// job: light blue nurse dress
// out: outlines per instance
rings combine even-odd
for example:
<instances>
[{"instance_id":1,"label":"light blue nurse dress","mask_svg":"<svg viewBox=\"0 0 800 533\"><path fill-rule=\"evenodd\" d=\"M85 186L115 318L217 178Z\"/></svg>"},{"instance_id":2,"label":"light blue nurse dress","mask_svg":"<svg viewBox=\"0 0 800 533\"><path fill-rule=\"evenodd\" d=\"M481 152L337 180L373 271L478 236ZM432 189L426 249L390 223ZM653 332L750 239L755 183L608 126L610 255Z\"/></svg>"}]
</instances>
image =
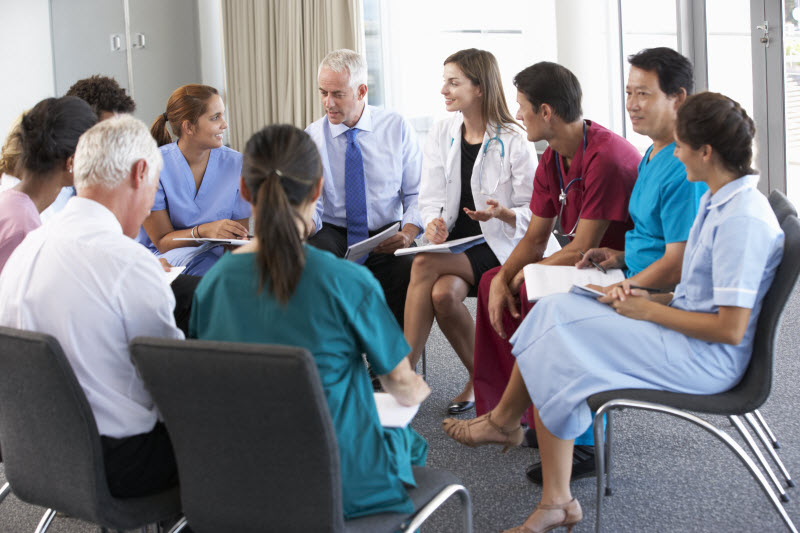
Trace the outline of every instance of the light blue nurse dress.
<instances>
[{"instance_id":1,"label":"light blue nurse dress","mask_svg":"<svg viewBox=\"0 0 800 533\"><path fill-rule=\"evenodd\" d=\"M545 426L560 439L575 439L591 425L592 417L586 399L593 394L608 390L631 388L655 389L686 393L712 394L727 390L739 381L749 362L756 325L763 298L770 285L782 257L784 236L766 199L756 188L758 175L742 177L722 187L712 196L709 190L701 198L699 210L689 235L683 260L681 281L669 306L690 311L714 313L721 306L734 306L752 309L743 341L735 346L698 340L659 325L618 315L614 309L591 298L567 293L543 298L527 316L510 341L529 394Z\"/></svg>"},{"instance_id":2,"label":"light blue nurse dress","mask_svg":"<svg viewBox=\"0 0 800 533\"><path fill-rule=\"evenodd\" d=\"M251 213L250 204L240 197L239 187L242 165L242 154L225 146L211 150L205 173L199 189L196 188L193 175L176 142L160 147L164 162L153 206L151 211L167 210L172 225L175 230L191 228L197 225L224 219L238 220L249 217ZM164 257L172 266L187 266L183 274L202 275L217 261L224 251L223 247L181 247L170 250L163 254L159 252L141 227L137 240L146 246L158 257Z\"/></svg>"}]
</instances>

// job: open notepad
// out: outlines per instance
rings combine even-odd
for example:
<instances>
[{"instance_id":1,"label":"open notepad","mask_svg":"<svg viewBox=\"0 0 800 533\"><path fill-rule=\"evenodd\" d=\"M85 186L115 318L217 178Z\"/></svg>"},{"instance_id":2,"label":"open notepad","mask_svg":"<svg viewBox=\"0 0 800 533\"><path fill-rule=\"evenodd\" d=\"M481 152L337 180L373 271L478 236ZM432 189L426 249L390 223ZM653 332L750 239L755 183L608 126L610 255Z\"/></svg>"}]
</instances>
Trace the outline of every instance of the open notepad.
<instances>
[{"instance_id":1,"label":"open notepad","mask_svg":"<svg viewBox=\"0 0 800 533\"><path fill-rule=\"evenodd\" d=\"M572 286L584 286L590 284L605 286L620 282L625 279L623 272L619 269L609 269L606 274L594 268L578 269L573 266L562 266L531 264L523 268L528 300L533 302L552 294L569 292Z\"/></svg>"},{"instance_id":2,"label":"open notepad","mask_svg":"<svg viewBox=\"0 0 800 533\"><path fill-rule=\"evenodd\" d=\"M397 233L400 227L400 223L398 222L393 224L385 230L371 237L354 244L348 247L344 256L345 259L354 262L373 251L380 243Z\"/></svg>"},{"instance_id":3,"label":"open notepad","mask_svg":"<svg viewBox=\"0 0 800 533\"><path fill-rule=\"evenodd\" d=\"M199 243L215 243L219 245L242 245L246 244L250 242L250 240L244 239L226 239L204 238L193 238L175 238L172 240L179 241L195 241Z\"/></svg>"},{"instance_id":4,"label":"open notepad","mask_svg":"<svg viewBox=\"0 0 800 533\"><path fill-rule=\"evenodd\" d=\"M432 244L420 246L399 249L395 251L395 255L399 256L404 255L409 255L423 252L434 253L451 253L455 254L460 253L471 247L485 242L484 235L481 234L445 242L440 244Z\"/></svg>"},{"instance_id":5,"label":"open notepad","mask_svg":"<svg viewBox=\"0 0 800 533\"><path fill-rule=\"evenodd\" d=\"M419 404L410 407L402 405L394 399L394 397L387 393L374 392L374 397L381 425L384 427L406 427L415 416L419 408Z\"/></svg>"}]
</instances>

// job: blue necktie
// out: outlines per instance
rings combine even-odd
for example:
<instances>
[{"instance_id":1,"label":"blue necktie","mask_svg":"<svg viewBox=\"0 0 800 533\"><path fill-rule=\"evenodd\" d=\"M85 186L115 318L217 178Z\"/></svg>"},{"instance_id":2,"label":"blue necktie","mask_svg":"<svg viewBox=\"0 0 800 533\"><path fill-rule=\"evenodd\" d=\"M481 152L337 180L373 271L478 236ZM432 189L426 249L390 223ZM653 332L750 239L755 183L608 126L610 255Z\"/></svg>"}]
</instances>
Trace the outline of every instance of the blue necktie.
<instances>
[{"instance_id":1,"label":"blue necktie","mask_svg":"<svg viewBox=\"0 0 800 533\"><path fill-rule=\"evenodd\" d=\"M347 231L347 243L348 247L367 238L368 234L367 211L365 189L363 160L361 150L355 140L358 130L353 128L346 131L347 143L345 158L345 200ZM363 264L365 257L358 262Z\"/></svg>"}]
</instances>

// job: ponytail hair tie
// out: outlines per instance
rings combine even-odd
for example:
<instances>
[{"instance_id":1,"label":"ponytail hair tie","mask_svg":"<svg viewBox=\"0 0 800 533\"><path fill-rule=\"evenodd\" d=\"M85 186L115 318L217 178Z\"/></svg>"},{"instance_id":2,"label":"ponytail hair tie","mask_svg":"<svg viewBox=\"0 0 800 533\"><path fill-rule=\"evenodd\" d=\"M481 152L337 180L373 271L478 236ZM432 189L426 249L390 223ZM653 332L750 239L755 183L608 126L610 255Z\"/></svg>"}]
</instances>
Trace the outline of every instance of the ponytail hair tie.
<instances>
[{"instance_id":1,"label":"ponytail hair tie","mask_svg":"<svg viewBox=\"0 0 800 533\"><path fill-rule=\"evenodd\" d=\"M167 117L167 113L166 112L162 114L163 119L164 117L165 122L169 122Z\"/></svg>"}]
</instances>

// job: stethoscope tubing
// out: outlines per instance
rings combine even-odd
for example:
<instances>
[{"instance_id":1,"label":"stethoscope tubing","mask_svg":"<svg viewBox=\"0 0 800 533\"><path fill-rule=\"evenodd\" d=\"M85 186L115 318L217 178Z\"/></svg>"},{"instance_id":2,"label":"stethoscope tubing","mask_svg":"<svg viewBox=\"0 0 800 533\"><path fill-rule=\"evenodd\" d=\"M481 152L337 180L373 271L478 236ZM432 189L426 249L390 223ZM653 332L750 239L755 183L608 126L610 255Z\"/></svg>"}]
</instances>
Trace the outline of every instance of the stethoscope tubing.
<instances>
[{"instance_id":1,"label":"stethoscope tubing","mask_svg":"<svg viewBox=\"0 0 800 533\"><path fill-rule=\"evenodd\" d=\"M483 181L484 174L483 169L487 154L493 140L500 146L500 161L501 175L504 170L505 147L503 140L499 137L500 131L500 126L497 124L495 135L487 140L483 145L481 162L479 166L479 177L478 175L479 187L481 193L487 196L491 196L495 194L500 182L500 178L498 178L497 182L490 193L484 186ZM449 175L445 174L445 186L450 182ZM455 138L451 137L450 147L452 147Z\"/></svg>"},{"instance_id":2,"label":"stethoscope tubing","mask_svg":"<svg viewBox=\"0 0 800 533\"><path fill-rule=\"evenodd\" d=\"M577 182L584 180L585 157L587 146L587 132L586 123L584 120L583 125L583 148L581 166L581 171L578 177L573 179L568 182L566 187L564 187L563 174L562 168L560 162L560 154L554 150L556 166L560 188L559 200L560 204L559 214L555 225L558 229L563 212L564 207L567 201L567 195L572 185ZM580 213L572 230L563 236L574 236L580 217ZM553 233L557 233L556 229Z\"/></svg>"}]
</instances>

